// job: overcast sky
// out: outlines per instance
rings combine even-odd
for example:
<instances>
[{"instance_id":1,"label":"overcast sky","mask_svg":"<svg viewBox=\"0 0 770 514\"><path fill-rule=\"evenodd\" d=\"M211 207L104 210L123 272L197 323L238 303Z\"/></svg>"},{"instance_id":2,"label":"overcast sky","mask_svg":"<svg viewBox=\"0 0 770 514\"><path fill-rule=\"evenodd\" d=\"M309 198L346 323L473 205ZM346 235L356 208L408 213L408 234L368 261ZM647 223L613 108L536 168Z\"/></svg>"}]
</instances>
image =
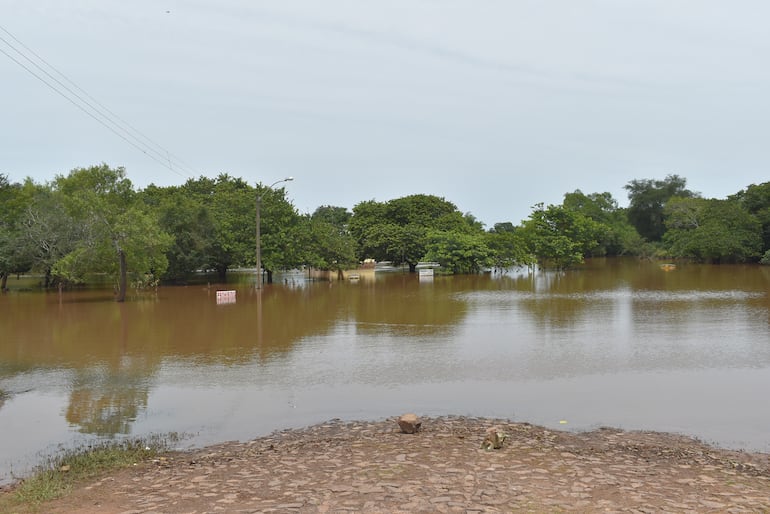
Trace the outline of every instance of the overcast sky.
<instances>
[{"instance_id":1,"label":"overcast sky","mask_svg":"<svg viewBox=\"0 0 770 514\"><path fill-rule=\"evenodd\" d=\"M75 168L101 163L124 167L135 186L180 184L192 176L226 173L265 185L290 175L296 178L285 188L301 214L326 204L349 207L368 198L383 201L418 192L442 196L487 224L525 219L536 202L560 204L566 191L611 192L621 205L628 205L624 185L631 179L662 178L673 172L687 178L689 188L719 199L753 184L770 180L768 129L770 118L770 2L741 0L392 0L384 3L361 0L205 0L0 0L0 51L9 54L67 95L66 91L14 51L26 45L116 115L163 148L166 160L130 145L0 52L0 172L19 182L29 176L42 183Z\"/></svg>"}]
</instances>

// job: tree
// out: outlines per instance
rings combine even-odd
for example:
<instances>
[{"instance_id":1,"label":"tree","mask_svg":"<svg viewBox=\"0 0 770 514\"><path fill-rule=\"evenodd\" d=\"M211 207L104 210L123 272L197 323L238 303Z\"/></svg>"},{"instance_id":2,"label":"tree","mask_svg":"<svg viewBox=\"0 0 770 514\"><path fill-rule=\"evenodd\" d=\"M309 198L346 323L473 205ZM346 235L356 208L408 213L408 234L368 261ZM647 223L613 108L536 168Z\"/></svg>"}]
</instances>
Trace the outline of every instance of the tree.
<instances>
[{"instance_id":1,"label":"tree","mask_svg":"<svg viewBox=\"0 0 770 514\"><path fill-rule=\"evenodd\" d=\"M686 189L686 179L675 174L667 176L664 180L647 179L630 181L624 188L628 191L629 205L627 212L629 222L634 226L640 235L650 241L660 241L666 229L664 221L664 206L671 197L691 198L699 196L698 194Z\"/></svg>"},{"instance_id":2,"label":"tree","mask_svg":"<svg viewBox=\"0 0 770 514\"><path fill-rule=\"evenodd\" d=\"M5 291L9 274L22 272L30 269L32 263L23 223L24 219L24 214L30 203L32 190L28 186L16 183L10 183L6 175L0 173L0 291Z\"/></svg>"},{"instance_id":3,"label":"tree","mask_svg":"<svg viewBox=\"0 0 770 514\"><path fill-rule=\"evenodd\" d=\"M517 265L530 265L535 262L535 258L530 254L524 239L519 228L513 226L509 221L505 223L496 223L493 228L485 234L485 241L487 246L492 252L491 257L493 266L501 270Z\"/></svg>"},{"instance_id":4,"label":"tree","mask_svg":"<svg viewBox=\"0 0 770 514\"><path fill-rule=\"evenodd\" d=\"M429 242L427 246L426 260L439 263L443 269L456 274L464 274L477 273L486 267L492 265L493 261L492 257L493 253L486 243L483 233L472 234L456 231L432 231L429 236Z\"/></svg>"},{"instance_id":5,"label":"tree","mask_svg":"<svg viewBox=\"0 0 770 514\"><path fill-rule=\"evenodd\" d=\"M585 256L590 255L598 246L598 238L602 231L602 227L596 222L580 213L559 206L549 205L546 209L542 204L538 204L534 209L529 219L525 221L522 232L530 253L535 256L539 263L543 266L552 266L562 270L583 262Z\"/></svg>"},{"instance_id":6,"label":"tree","mask_svg":"<svg viewBox=\"0 0 770 514\"><path fill-rule=\"evenodd\" d=\"M66 209L63 193L54 190L52 183L44 186L38 185L29 180L24 185L30 192L30 202L23 216L24 244L31 260L31 270L44 273L44 287L48 288L55 279L52 274L53 266L68 253L74 250L78 242L85 237L85 226L73 217Z\"/></svg>"},{"instance_id":7,"label":"tree","mask_svg":"<svg viewBox=\"0 0 770 514\"><path fill-rule=\"evenodd\" d=\"M762 224L763 252L770 250L770 182L765 182L758 185L752 184L745 189L736 194L727 198L738 202L752 215Z\"/></svg>"},{"instance_id":8,"label":"tree","mask_svg":"<svg viewBox=\"0 0 770 514\"><path fill-rule=\"evenodd\" d=\"M429 234L435 231L456 232L466 234L482 234L482 226L470 213L464 214L452 203L442 198L430 195L417 194L395 199L382 204L373 200L359 203L353 209L353 216L350 222L350 231L357 243L359 259L373 258L379 261L390 261L396 264L407 264L411 272L416 271L416 265L425 257L429 240Z\"/></svg>"},{"instance_id":9,"label":"tree","mask_svg":"<svg viewBox=\"0 0 770 514\"><path fill-rule=\"evenodd\" d=\"M355 252L355 242L351 235L343 228L325 220L323 216L317 216L315 214L311 217L303 219L308 232L308 241L306 256L306 262L315 268L323 270L336 270L340 279L343 271L359 264Z\"/></svg>"},{"instance_id":10,"label":"tree","mask_svg":"<svg viewBox=\"0 0 770 514\"><path fill-rule=\"evenodd\" d=\"M62 279L72 282L83 281L86 272L105 272L117 280L117 301L124 302L127 289L127 277L129 270L141 274L149 273L159 277L167 267L165 252L171 243L171 237L160 229L158 221L143 203L137 201L136 194L122 167L111 169L105 164L72 170L67 177L57 176L54 182L54 191L61 195L65 212L81 226L79 239L74 242L74 248L56 262L52 268L52 273Z\"/></svg>"},{"instance_id":11,"label":"tree","mask_svg":"<svg viewBox=\"0 0 770 514\"><path fill-rule=\"evenodd\" d=\"M360 202L353 207L353 213L348 227L351 234L355 238L359 260L373 258L377 260L385 260L386 249L386 245L380 243L380 238L373 238L372 233L375 228L385 223L386 204L373 200L369 200Z\"/></svg>"},{"instance_id":12,"label":"tree","mask_svg":"<svg viewBox=\"0 0 770 514\"><path fill-rule=\"evenodd\" d=\"M635 229L628 221L627 213L623 209L619 208L617 202L609 192L585 194L579 190L564 195L563 207L568 210L579 213L597 223L599 227L597 238L598 246L591 251L591 256L620 255L631 250L638 236Z\"/></svg>"},{"instance_id":13,"label":"tree","mask_svg":"<svg viewBox=\"0 0 770 514\"><path fill-rule=\"evenodd\" d=\"M676 257L689 258L702 262L720 263L725 262L743 262L760 257L762 248L761 223L741 206L738 201L694 198L671 198L665 207L666 222L667 230L663 239L670 253Z\"/></svg>"},{"instance_id":14,"label":"tree","mask_svg":"<svg viewBox=\"0 0 770 514\"><path fill-rule=\"evenodd\" d=\"M225 282L227 270L232 267L253 264L255 260L255 226L256 192L245 180L222 173L212 180L204 177L196 180L188 180L183 189L193 194L203 205L211 222L211 227L205 253L208 259L205 267L216 269L220 282Z\"/></svg>"},{"instance_id":15,"label":"tree","mask_svg":"<svg viewBox=\"0 0 770 514\"><path fill-rule=\"evenodd\" d=\"M185 186L161 187L150 185L138 194L141 200L156 212L161 229L173 237L173 241L166 254L168 266L163 278L173 281L182 281L197 271L208 266L212 259L210 255L210 246L213 240L214 229L211 214L204 204L200 195L189 194L189 190Z\"/></svg>"},{"instance_id":16,"label":"tree","mask_svg":"<svg viewBox=\"0 0 770 514\"><path fill-rule=\"evenodd\" d=\"M167 213L182 230L184 238L177 235L177 247L180 251L186 248L194 248L195 260L182 267L189 269L189 265L204 256L204 262L198 266L216 270L220 281L225 282L228 269L238 266L254 266L256 262L256 211L258 198L260 198L261 228L260 244L262 265L267 274L268 282L272 281L273 270L303 264L305 252L299 236L300 218L294 207L285 197L285 188L273 189L258 183L254 188L241 178L236 178L224 173L213 179L205 177L189 180L181 188L180 193L191 197L194 202L176 206L192 217L187 221L198 220L197 224L187 225L173 209Z\"/></svg>"},{"instance_id":17,"label":"tree","mask_svg":"<svg viewBox=\"0 0 770 514\"><path fill-rule=\"evenodd\" d=\"M442 198L433 195L415 194L387 201L385 215L388 221L399 226L414 224L429 227L435 227L445 230L456 228L462 222L462 215L454 204Z\"/></svg>"},{"instance_id":18,"label":"tree","mask_svg":"<svg viewBox=\"0 0 770 514\"><path fill-rule=\"evenodd\" d=\"M261 227L262 264L267 274L267 282L271 283L274 270L292 268L305 264L307 254L303 237L303 223L296 209L286 198L286 188L271 189L260 184L256 188L262 200L261 215L262 222Z\"/></svg>"},{"instance_id":19,"label":"tree","mask_svg":"<svg viewBox=\"0 0 770 514\"><path fill-rule=\"evenodd\" d=\"M348 225L352 217L352 213L347 208L343 207L324 205L326 206L319 206L313 213L311 218L315 221L322 221L330 224L336 227L340 230L344 231L348 231Z\"/></svg>"},{"instance_id":20,"label":"tree","mask_svg":"<svg viewBox=\"0 0 770 514\"><path fill-rule=\"evenodd\" d=\"M349 230L349 224L352 218L352 213L344 207L322 206L317 208L311 216L304 219L308 235L306 261L310 266L324 270L336 270L340 279L344 270L356 266L359 262L356 256L356 243Z\"/></svg>"}]
</instances>

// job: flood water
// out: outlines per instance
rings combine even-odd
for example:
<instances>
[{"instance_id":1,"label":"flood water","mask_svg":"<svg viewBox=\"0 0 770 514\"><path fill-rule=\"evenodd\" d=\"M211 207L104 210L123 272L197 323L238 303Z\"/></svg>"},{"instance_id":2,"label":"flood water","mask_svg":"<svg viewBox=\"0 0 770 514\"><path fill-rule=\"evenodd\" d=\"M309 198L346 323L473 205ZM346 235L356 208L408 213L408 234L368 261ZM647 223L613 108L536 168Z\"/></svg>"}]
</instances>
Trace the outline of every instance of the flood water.
<instances>
[{"instance_id":1,"label":"flood water","mask_svg":"<svg viewBox=\"0 0 770 514\"><path fill-rule=\"evenodd\" d=\"M309 282L301 275L286 275L258 292L248 274L227 285L163 287L156 293L133 293L125 304L115 303L109 290L52 293L12 291L0 296L0 388L7 396L0 403L0 482L6 482L63 445L75 445L93 439L175 432L187 434L182 446L252 438L282 428L303 426L330 419L380 419L411 411L424 415L456 414L498 417L580 431L605 426L679 432L727 447L770 452L770 267L681 265L674 271L664 271L655 263L619 259L592 261L580 269L563 273L519 270L503 274L438 278L422 282L414 275L399 273L362 274L358 281ZM235 289L235 303L217 305L216 289Z\"/></svg>"}]
</instances>

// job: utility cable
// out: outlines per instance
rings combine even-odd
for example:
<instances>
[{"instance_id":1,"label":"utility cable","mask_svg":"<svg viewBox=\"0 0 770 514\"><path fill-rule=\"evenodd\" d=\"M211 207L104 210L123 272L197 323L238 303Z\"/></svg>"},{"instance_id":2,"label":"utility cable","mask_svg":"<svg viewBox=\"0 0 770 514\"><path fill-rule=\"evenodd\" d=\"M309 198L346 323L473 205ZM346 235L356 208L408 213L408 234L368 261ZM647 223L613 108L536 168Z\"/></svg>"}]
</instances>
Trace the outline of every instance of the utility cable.
<instances>
[{"instance_id":1,"label":"utility cable","mask_svg":"<svg viewBox=\"0 0 770 514\"><path fill-rule=\"evenodd\" d=\"M172 154L166 149L142 133L99 102L65 75L28 47L1 25L0 29L30 53L93 101L101 110L85 99L42 67L7 40L0 35L0 40L59 86L59 88L45 79L7 52L0 49L3 54L96 121L135 148L176 174L188 179L197 174L192 168L177 157L173 156L178 168L184 169L187 173L186 175L181 173L174 168L171 158ZM62 92L61 87L81 103ZM143 142L140 137L151 144ZM103 119L97 117L95 113ZM119 120L121 124L114 120Z\"/></svg>"},{"instance_id":2,"label":"utility cable","mask_svg":"<svg viewBox=\"0 0 770 514\"><path fill-rule=\"evenodd\" d=\"M118 120L135 134L157 148L166 158L171 157L194 175L198 173L177 156L171 153L165 148L158 143L154 141L117 114L104 105L77 84L66 75L21 41L0 24L0 29L27 51L83 94L102 109Z\"/></svg>"},{"instance_id":3,"label":"utility cable","mask_svg":"<svg viewBox=\"0 0 770 514\"><path fill-rule=\"evenodd\" d=\"M149 153L134 142L130 140L89 111L85 108L63 93L32 70L2 49L0 47L0 52L5 55L32 75L75 106L89 116L119 137L127 142L143 153L163 166L180 175L187 178L174 170L170 166Z\"/></svg>"}]
</instances>

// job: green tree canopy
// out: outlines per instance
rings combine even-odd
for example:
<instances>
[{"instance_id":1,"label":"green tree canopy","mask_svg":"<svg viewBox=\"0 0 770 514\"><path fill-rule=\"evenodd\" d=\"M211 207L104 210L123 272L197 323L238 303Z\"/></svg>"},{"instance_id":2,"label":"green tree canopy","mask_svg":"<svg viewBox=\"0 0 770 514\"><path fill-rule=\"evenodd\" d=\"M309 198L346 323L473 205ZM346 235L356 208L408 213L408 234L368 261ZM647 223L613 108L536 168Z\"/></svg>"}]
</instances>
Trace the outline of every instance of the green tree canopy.
<instances>
[{"instance_id":1,"label":"green tree canopy","mask_svg":"<svg viewBox=\"0 0 770 514\"><path fill-rule=\"evenodd\" d=\"M631 181L624 187L628 191L629 205L627 212L629 222L634 226L640 235L649 241L660 241L666 229L664 221L664 207L667 201L673 197L690 198L699 196L686 188L686 179L675 174L667 176L664 180L644 179Z\"/></svg>"},{"instance_id":2,"label":"green tree canopy","mask_svg":"<svg viewBox=\"0 0 770 514\"><path fill-rule=\"evenodd\" d=\"M306 263L318 269L338 271L340 276L343 270L356 266L358 262L355 251L355 241L348 231L341 227L323 219L323 216L315 216L303 218L303 220L307 228Z\"/></svg>"},{"instance_id":3,"label":"green tree canopy","mask_svg":"<svg viewBox=\"0 0 770 514\"><path fill-rule=\"evenodd\" d=\"M343 207L325 205L323 206L319 206L313 213L311 218L315 221L322 221L330 224L341 230L346 231L348 230L348 225L353 215L347 208Z\"/></svg>"},{"instance_id":4,"label":"green tree canopy","mask_svg":"<svg viewBox=\"0 0 770 514\"><path fill-rule=\"evenodd\" d=\"M438 262L444 270L457 274L465 274L476 273L493 264L493 253L487 244L483 232L472 234L460 231L432 231L429 235L429 240L425 257L426 261Z\"/></svg>"},{"instance_id":5,"label":"green tree canopy","mask_svg":"<svg viewBox=\"0 0 770 514\"><path fill-rule=\"evenodd\" d=\"M356 243L349 230L349 225L353 215L346 207L322 206L317 208L307 222L307 226L309 230L309 238L307 263L316 268L324 270L337 270L340 277L343 270L356 266L359 262L356 256Z\"/></svg>"},{"instance_id":6,"label":"green tree canopy","mask_svg":"<svg viewBox=\"0 0 770 514\"><path fill-rule=\"evenodd\" d=\"M527 244L529 253L533 255L542 266L563 269L583 262L585 256L591 255L595 251L599 244L598 240L604 231L602 226L590 218L580 213L561 206L548 205L548 207L538 204L522 228L522 235Z\"/></svg>"},{"instance_id":7,"label":"green tree canopy","mask_svg":"<svg viewBox=\"0 0 770 514\"><path fill-rule=\"evenodd\" d=\"M379 261L391 261L395 264L407 264L411 271L415 271L417 263L424 258L428 249L429 235L435 231L454 232L465 234L478 234L482 232L482 227L472 215L460 212L454 204L442 198L430 195L418 194L399 198L383 203L372 200L359 203L353 209L353 216L350 222L350 232L356 240L360 259L373 258Z\"/></svg>"},{"instance_id":8,"label":"green tree canopy","mask_svg":"<svg viewBox=\"0 0 770 514\"><path fill-rule=\"evenodd\" d=\"M638 237L636 230L628 221L627 214L624 209L619 208L617 202L609 192L585 194L579 190L564 195L563 207L568 210L579 213L597 223L598 229L596 235L598 245L590 251L590 256L620 255L630 250Z\"/></svg>"},{"instance_id":9,"label":"green tree canopy","mask_svg":"<svg viewBox=\"0 0 770 514\"><path fill-rule=\"evenodd\" d=\"M487 247L491 250L491 265L502 270L517 265L530 265L535 263L535 257L531 254L520 228L516 228L510 223L497 223L486 235L485 239Z\"/></svg>"},{"instance_id":10,"label":"green tree canopy","mask_svg":"<svg viewBox=\"0 0 770 514\"><path fill-rule=\"evenodd\" d=\"M717 263L726 262L741 262L758 258L761 254L762 245L761 230L761 223L741 206L738 201L694 198L674 198L669 200L665 207L666 225L668 229L665 234L663 240L671 254L676 257L690 258L697 261Z\"/></svg>"},{"instance_id":11,"label":"green tree canopy","mask_svg":"<svg viewBox=\"0 0 770 514\"><path fill-rule=\"evenodd\" d=\"M76 222L80 228L74 248L53 264L52 273L59 278L71 282L81 282L87 272L103 272L116 278L117 301L125 301L128 275L129 270L139 274L151 273L157 276L163 274L167 265L165 253L171 243L171 237L160 229L157 218L138 200L131 183L125 176L125 169L119 168L113 169L103 164L86 168L73 169L67 176L57 176L53 184L54 193L61 202L68 217Z\"/></svg>"},{"instance_id":12,"label":"green tree canopy","mask_svg":"<svg viewBox=\"0 0 770 514\"><path fill-rule=\"evenodd\" d=\"M206 253L209 259L206 267L215 269L219 276L220 281L225 281L226 273L229 268L237 266L244 266L255 262L255 230L256 194L254 189L242 179L222 173L213 180L203 177L185 184L185 189L195 194L205 207L211 220L212 227Z\"/></svg>"},{"instance_id":13,"label":"green tree canopy","mask_svg":"<svg viewBox=\"0 0 770 514\"><path fill-rule=\"evenodd\" d=\"M151 185L140 192L140 198L156 212L162 230L173 236L173 242L167 252L168 268L163 278L175 282L184 281L198 270L208 267L213 259L210 253L214 238L214 228L211 213L205 205L202 195L193 194L184 186L159 187Z\"/></svg>"},{"instance_id":14,"label":"green tree canopy","mask_svg":"<svg viewBox=\"0 0 770 514\"><path fill-rule=\"evenodd\" d=\"M302 220L295 207L286 197L286 188L276 188L272 189L260 184L256 187L261 199L261 232L262 264L268 275L268 282L272 282L272 274L274 270L293 268L305 264L307 260L307 253L306 242L302 236L304 228Z\"/></svg>"},{"instance_id":15,"label":"green tree canopy","mask_svg":"<svg viewBox=\"0 0 770 514\"><path fill-rule=\"evenodd\" d=\"M765 182L757 185L751 184L745 189L728 198L741 203L745 209L757 219L761 223L762 229L763 247L762 251L766 252L770 250L770 182Z\"/></svg>"},{"instance_id":16,"label":"green tree canopy","mask_svg":"<svg viewBox=\"0 0 770 514\"><path fill-rule=\"evenodd\" d=\"M84 232L85 228L66 210L61 193L56 192L50 184L44 186L27 181L24 187L29 189L31 199L24 213L22 222L25 238L24 244L31 259L31 270L43 273L45 277L45 287L50 286L52 279L52 268L57 261L75 248L77 241L82 240L85 236Z\"/></svg>"},{"instance_id":17,"label":"green tree canopy","mask_svg":"<svg viewBox=\"0 0 770 514\"><path fill-rule=\"evenodd\" d=\"M25 229L26 213L31 203L35 190L34 186L29 180L25 184L11 183L6 175L0 173L0 291L4 291L6 287L8 274L28 271L32 265L32 249Z\"/></svg>"}]
</instances>

